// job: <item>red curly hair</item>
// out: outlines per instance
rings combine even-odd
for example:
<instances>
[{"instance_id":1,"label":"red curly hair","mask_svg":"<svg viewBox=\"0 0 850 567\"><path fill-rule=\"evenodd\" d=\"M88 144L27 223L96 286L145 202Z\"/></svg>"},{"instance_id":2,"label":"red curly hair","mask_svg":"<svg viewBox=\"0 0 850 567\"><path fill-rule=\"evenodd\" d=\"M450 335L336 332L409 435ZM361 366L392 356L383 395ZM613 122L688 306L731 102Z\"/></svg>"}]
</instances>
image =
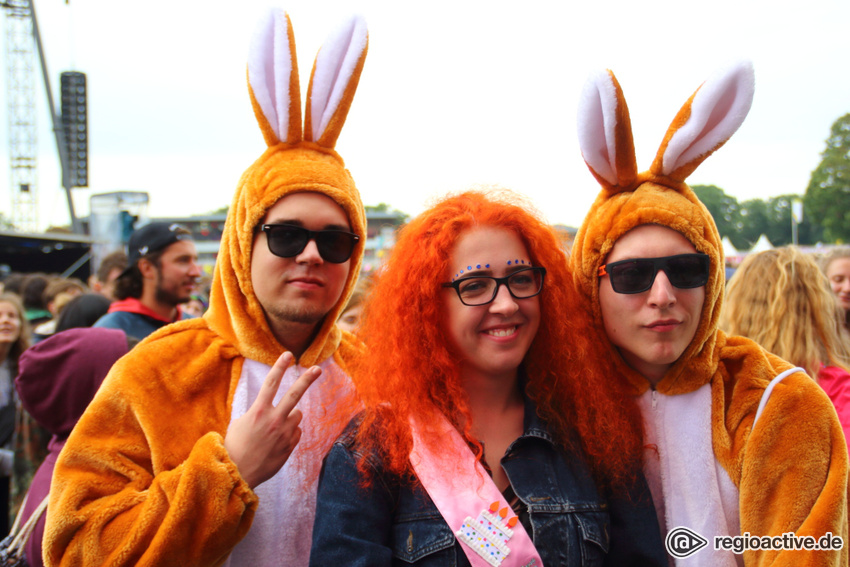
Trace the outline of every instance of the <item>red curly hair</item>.
<instances>
[{"instance_id":1,"label":"red curly hair","mask_svg":"<svg viewBox=\"0 0 850 567\"><path fill-rule=\"evenodd\" d=\"M481 226L505 229L518 234L529 253L533 265L547 268L545 287L539 296L541 317L539 329L523 363L527 377L524 388L559 445L568 448L579 442L598 483L613 489L625 487L640 468L642 425L634 403L627 403L625 393L616 391L611 383L594 383L591 377L602 373L583 373L584 365L589 363L589 320L574 289L566 255L558 236L516 193L471 191L446 198L410 222L399 234L398 240L367 301L359 334L367 345L365 356L351 369L363 413L357 440L363 455L381 454L387 471L403 476L413 473L409 458L412 445L410 418L426 426L421 438L437 452L444 443L436 430L427 430L427 424L436 424L439 413L447 417L481 456L482 447L471 434L471 416L460 374L458 355L448 339L443 315L443 282L448 281L449 265L456 242L465 231ZM360 469L369 476L364 455Z\"/></svg>"}]
</instances>

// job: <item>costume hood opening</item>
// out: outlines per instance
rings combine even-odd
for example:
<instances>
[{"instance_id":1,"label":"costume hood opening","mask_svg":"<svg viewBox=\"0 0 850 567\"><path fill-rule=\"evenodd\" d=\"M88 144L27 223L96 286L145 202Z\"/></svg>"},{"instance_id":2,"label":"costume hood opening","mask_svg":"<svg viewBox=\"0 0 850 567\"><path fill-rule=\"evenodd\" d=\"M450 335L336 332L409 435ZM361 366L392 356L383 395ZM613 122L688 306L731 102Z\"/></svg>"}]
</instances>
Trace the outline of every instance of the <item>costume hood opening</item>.
<instances>
[{"instance_id":1,"label":"costume hood opening","mask_svg":"<svg viewBox=\"0 0 850 567\"><path fill-rule=\"evenodd\" d=\"M361 237L351 257L349 275L340 298L325 318L313 342L297 361L301 365L310 366L330 356L339 344L342 335L335 323L358 278L366 237L365 213L359 193L350 174L334 148L353 99L366 56L368 38L365 23L360 17L352 17L332 33L317 55L308 89L306 115L302 129L300 88L292 27L287 14L272 10L261 22L252 41L248 64L249 93L258 123L268 148L243 174L230 208L223 233L211 291L210 308L204 316L210 328L236 347L242 356L271 365L287 347L276 340L267 323L264 312L253 290L250 265L255 229L270 208L285 195L298 192L317 192L332 198L347 214L353 232Z\"/></svg>"},{"instance_id":2,"label":"costume hood opening","mask_svg":"<svg viewBox=\"0 0 850 567\"><path fill-rule=\"evenodd\" d=\"M644 224L656 224L670 228L684 235L698 251L710 255L711 267L699 324L692 342L656 387L663 393L682 393L694 390L709 380L717 366L718 322L725 283L725 271L721 239L711 215L685 181L704 159L725 143L742 123L752 103L754 88L754 74L750 63L739 63L722 70L704 83L684 105L671 124L649 171L638 174L628 109L621 89L611 70L593 75L585 87L579 109L579 139L584 159L602 189L577 234L572 250L571 261L580 293L585 297L604 343L600 356L610 357L639 394L649 387L648 381L627 364L605 334L599 300L599 269L618 239L631 229Z\"/></svg>"}]
</instances>

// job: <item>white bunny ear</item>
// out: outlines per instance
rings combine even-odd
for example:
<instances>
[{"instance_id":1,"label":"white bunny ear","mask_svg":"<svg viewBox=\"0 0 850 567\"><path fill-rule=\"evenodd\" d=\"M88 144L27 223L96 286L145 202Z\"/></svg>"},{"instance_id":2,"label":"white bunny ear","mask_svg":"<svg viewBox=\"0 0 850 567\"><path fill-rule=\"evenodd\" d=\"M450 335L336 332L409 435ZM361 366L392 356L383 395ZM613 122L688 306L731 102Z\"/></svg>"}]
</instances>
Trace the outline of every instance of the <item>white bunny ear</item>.
<instances>
[{"instance_id":1,"label":"white bunny ear","mask_svg":"<svg viewBox=\"0 0 850 567\"><path fill-rule=\"evenodd\" d=\"M656 175L663 175L682 182L712 153L725 143L741 125L749 112L754 97L754 71L751 63L746 61L733 64L716 73L703 84L685 104L679 112L667 132L650 171Z\"/></svg>"},{"instance_id":2,"label":"white bunny ear","mask_svg":"<svg viewBox=\"0 0 850 567\"><path fill-rule=\"evenodd\" d=\"M604 70L590 76L581 94L577 119L579 142L584 160L600 184L610 190L626 190L633 184L637 176L637 170L629 112L621 89L611 70Z\"/></svg>"},{"instance_id":3,"label":"white bunny ear","mask_svg":"<svg viewBox=\"0 0 850 567\"><path fill-rule=\"evenodd\" d=\"M365 21L360 16L352 16L330 35L317 55L308 91L305 130L305 138L309 141L313 141L324 147L333 148L347 116L362 70L368 46L368 35Z\"/></svg>"},{"instance_id":4,"label":"white bunny ear","mask_svg":"<svg viewBox=\"0 0 850 567\"><path fill-rule=\"evenodd\" d=\"M257 119L267 145L272 146L280 142L296 143L302 140L301 119L301 102L295 46L291 23L288 15L283 11L271 9L260 22L251 43L248 62L248 74L249 90Z\"/></svg>"}]
</instances>

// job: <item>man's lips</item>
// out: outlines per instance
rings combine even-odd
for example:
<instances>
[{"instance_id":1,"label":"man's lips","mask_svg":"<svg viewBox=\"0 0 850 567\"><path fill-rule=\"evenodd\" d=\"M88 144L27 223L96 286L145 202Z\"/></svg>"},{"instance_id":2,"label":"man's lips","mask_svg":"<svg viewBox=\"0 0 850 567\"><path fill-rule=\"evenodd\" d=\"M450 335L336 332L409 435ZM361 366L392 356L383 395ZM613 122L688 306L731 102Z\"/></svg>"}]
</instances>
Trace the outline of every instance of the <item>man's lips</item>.
<instances>
[{"instance_id":1,"label":"man's lips","mask_svg":"<svg viewBox=\"0 0 850 567\"><path fill-rule=\"evenodd\" d=\"M680 321L673 319L668 319L664 320L658 320L646 325L645 327L653 331L662 332L669 331L674 329L678 327L681 323Z\"/></svg>"},{"instance_id":2,"label":"man's lips","mask_svg":"<svg viewBox=\"0 0 850 567\"><path fill-rule=\"evenodd\" d=\"M312 289L324 286L324 282L318 278L308 277L298 277L296 278L292 278L287 281L287 283L296 287L307 289Z\"/></svg>"}]
</instances>

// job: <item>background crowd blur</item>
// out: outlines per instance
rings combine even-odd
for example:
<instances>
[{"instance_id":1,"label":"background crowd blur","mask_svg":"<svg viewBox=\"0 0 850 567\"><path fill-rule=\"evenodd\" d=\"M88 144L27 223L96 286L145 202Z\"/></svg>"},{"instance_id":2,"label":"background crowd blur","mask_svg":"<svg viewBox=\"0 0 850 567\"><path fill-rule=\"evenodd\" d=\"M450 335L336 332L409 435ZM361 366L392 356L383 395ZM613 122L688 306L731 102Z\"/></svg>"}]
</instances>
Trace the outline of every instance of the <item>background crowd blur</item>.
<instances>
[{"instance_id":1,"label":"background crowd blur","mask_svg":"<svg viewBox=\"0 0 850 567\"><path fill-rule=\"evenodd\" d=\"M122 250L107 256L87 282L45 273L7 273L0 282L0 533L7 534L18 510L23 506L22 520L26 520L49 491L49 478L53 460L79 417L113 363L138 341L112 329L90 329L115 300L115 280L125 271L129 259ZM737 268L728 268L728 293L720 324L727 333L750 337L770 351L803 368L818 381L835 405L846 436L850 440L850 247L837 247L824 254L812 253L791 245L748 254ZM376 278L381 274L380 267L363 274L337 323L343 330L356 334L361 312ZM201 317L207 307L210 281L202 278L197 291L181 306L184 316ZM29 547L31 565L42 565L37 554L42 531L37 527ZM85 391L67 389L75 382L87 384ZM28 489L33 497L24 503Z\"/></svg>"}]
</instances>

